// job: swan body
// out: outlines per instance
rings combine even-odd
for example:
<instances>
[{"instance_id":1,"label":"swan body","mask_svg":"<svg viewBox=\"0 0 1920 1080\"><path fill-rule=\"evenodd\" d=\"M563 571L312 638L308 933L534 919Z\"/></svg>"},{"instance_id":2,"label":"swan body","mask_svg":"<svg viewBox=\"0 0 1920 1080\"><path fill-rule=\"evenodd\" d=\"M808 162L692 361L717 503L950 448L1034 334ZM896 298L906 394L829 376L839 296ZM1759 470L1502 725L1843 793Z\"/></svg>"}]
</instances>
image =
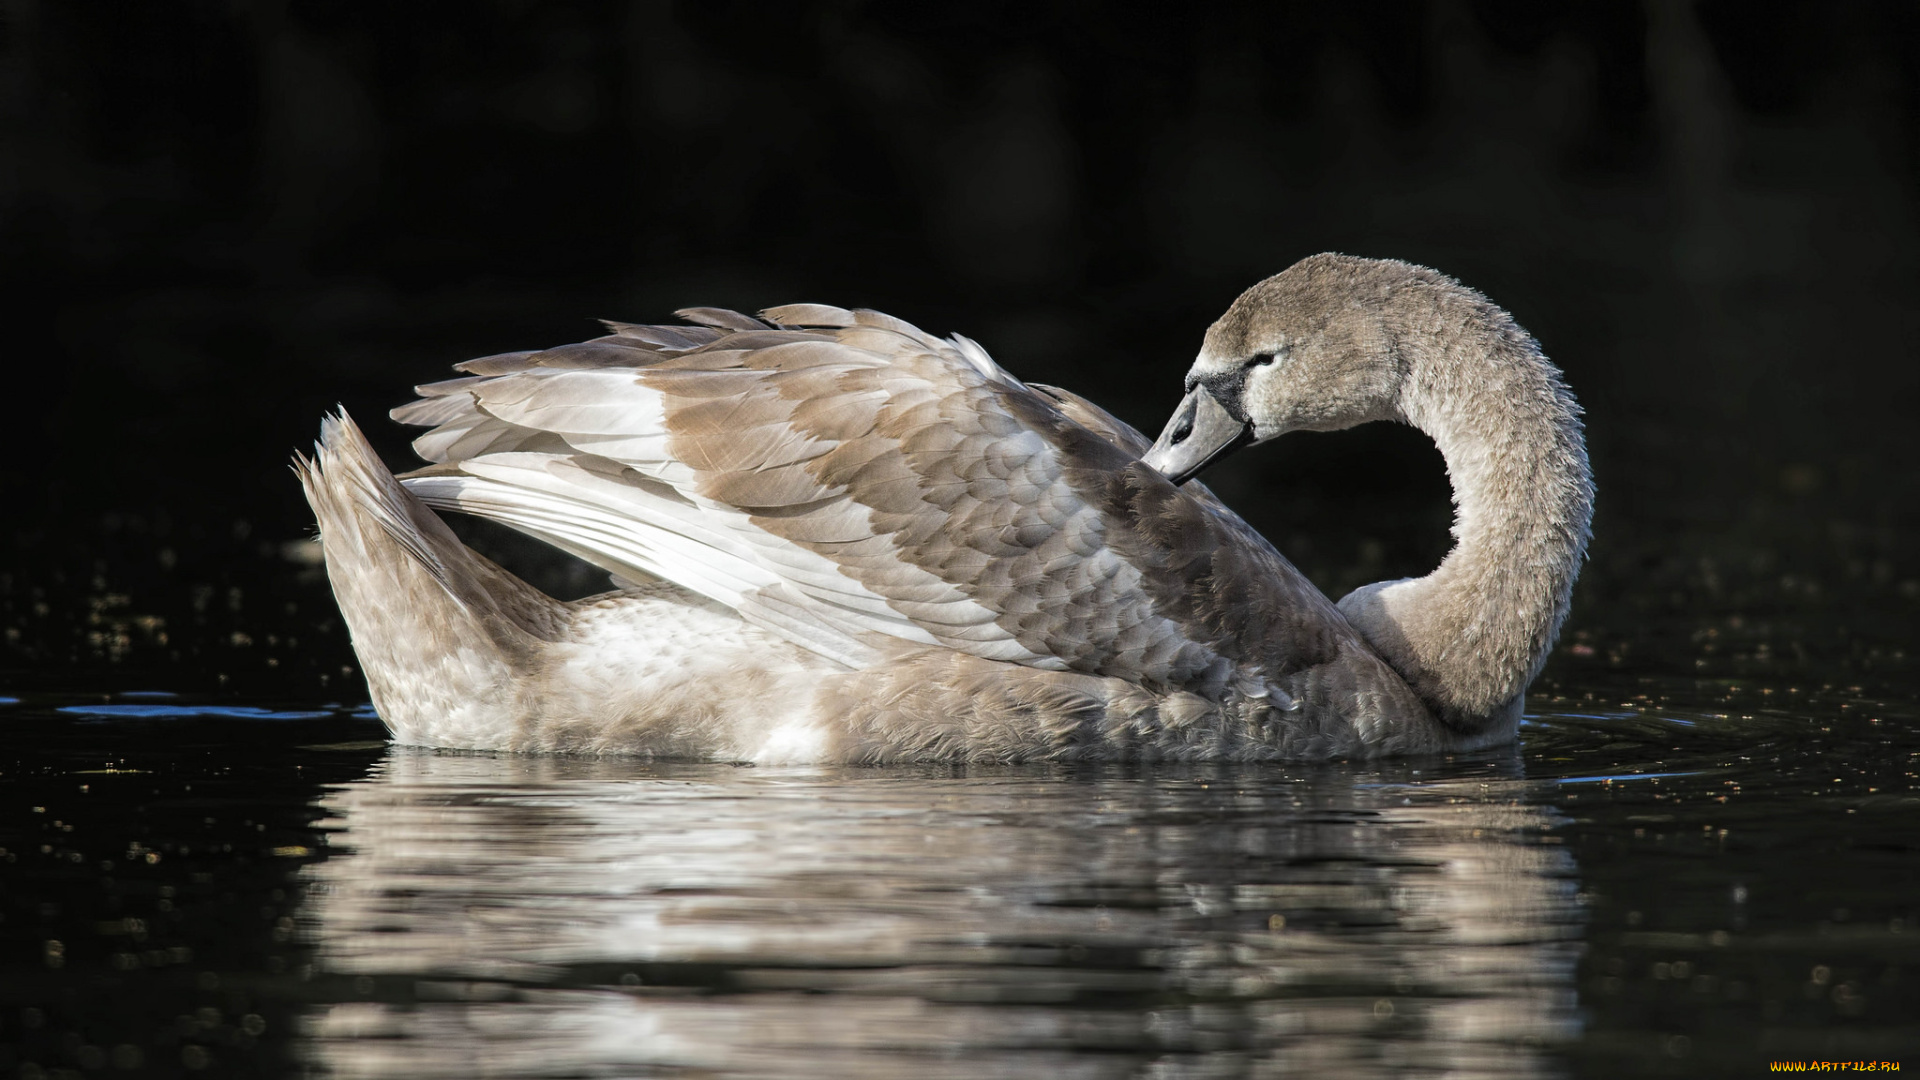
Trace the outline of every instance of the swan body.
<instances>
[{"instance_id":1,"label":"swan body","mask_svg":"<svg viewBox=\"0 0 1920 1080\"><path fill-rule=\"evenodd\" d=\"M882 314L804 304L768 310L763 320L709 308L682 311L686 326L621 325L591 342L470 361L393 416L431 429L413 444L429 466L396 479L345 414L326 420L315 457L295 463L319 523L328 571L378 711L399 742L452 748L626 753L757 761L1007 760L1101 758L1309 759L1464 749L1511 740L1528 684L1556 636L1586 542L1592 495L1576 405L1531 338L1486 299L1438 273L1401 263L1327 255L1306 260L1247 291L1208 332L1181 406L1156 444L1076 394L1015 379L966 338L941 339ZM1221 452L1299 429L1332 429L1379 418L1416 424L1433 435L1447 458L1459 508L1456 549L1430 577L1365 587L1335 605L1190 475ZM434 511L487 516L550 542L611 572L617 590L573 603L551 599L462 545Z\"/></svg>"}]
</instances>

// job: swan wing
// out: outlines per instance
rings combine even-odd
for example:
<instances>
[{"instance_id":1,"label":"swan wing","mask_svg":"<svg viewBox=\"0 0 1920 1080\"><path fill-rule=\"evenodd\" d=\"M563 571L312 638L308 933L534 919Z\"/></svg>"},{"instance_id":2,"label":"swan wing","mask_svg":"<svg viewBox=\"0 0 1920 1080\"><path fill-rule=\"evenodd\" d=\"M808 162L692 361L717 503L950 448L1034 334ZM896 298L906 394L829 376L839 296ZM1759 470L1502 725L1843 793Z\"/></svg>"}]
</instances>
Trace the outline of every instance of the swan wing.
<instances>
[{"instance_id":1,"label":"swan wing","mask_svg":"<svg viewBox=\"0 0 1920 1080\"><path fill-rule=\"evenodd\" d=\"M733 607L750 620L852 668L870 665L898 645L940 646L983 658L1184 686L1221 680L1250 653L1289 667L1316 662L1334 643L1303 639L1274 658L1260 620L1293 605L1292 621L1345 627L1337 612L1260 538L1203 490L1180 490L1137 461L1144 437L1074 394L1022 384L967 338L941 339L877 312L799 304L766 312L771 324L712 308L681 312L691 327L611 326L610 336L543 352L507 354L459 364L466 377L420 388L421 399L394 412L396 420L433 426L414 446L432 464L404 481L430 505L496 519L554 543L628 580L663 577Z\"/></svg>"}]
</instances>

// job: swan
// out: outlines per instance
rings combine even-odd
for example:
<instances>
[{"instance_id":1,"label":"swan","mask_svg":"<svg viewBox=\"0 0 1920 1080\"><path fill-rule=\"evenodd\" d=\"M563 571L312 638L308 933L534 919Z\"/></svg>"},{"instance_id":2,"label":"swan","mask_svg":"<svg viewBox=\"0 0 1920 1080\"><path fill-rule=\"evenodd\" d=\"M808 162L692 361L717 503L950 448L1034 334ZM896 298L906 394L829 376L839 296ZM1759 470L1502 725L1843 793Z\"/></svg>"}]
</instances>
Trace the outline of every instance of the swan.
<instances>
[{"instance_id":1,"label":"swan","mask_svg":"<svg viewBox=\"0 0 1920 1080\"><path fill-rule=\"evenodd\" d=\"M1489 299L1437 271L1401 262L1322 253L1252 286L1207 331L1172 419L1154 443L1076 393L1015 379L967 337L939 338L880 312L804 304L768 309L761 320L718 308L681 310L682 326L609 325L606 337L467 361L391 415L429 430L412 444L428 466L396 478L343 409L325 419L314 456L293 462L316 517L328 575L378 712L398 743L474 750L616 753L762 762L1002 761L1107 758L1296 760L1473 750L1514 740L1527 687L1555 642L1589 538L1593 493L1578 404L1534 339ZM1222 454L1299 430L1334 430L1380 419L1412 424L1432 437L1445 459L1456 503L1455 547L1428 576L1370 584L1333 603L1193 476ZM435 512L454 511L502 522L607 569L616 590L570 603L549 598L461 543Z\"/></svg>"}]
</instances>

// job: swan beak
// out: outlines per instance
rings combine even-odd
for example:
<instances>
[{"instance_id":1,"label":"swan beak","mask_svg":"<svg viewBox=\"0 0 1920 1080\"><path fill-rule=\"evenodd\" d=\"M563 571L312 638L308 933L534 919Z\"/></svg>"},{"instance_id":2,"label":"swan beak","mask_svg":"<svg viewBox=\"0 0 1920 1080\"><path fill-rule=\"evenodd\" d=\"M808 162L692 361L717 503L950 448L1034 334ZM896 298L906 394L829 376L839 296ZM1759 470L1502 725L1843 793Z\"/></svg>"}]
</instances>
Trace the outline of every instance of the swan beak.
<instances>
[{"instance_id":1,"label":"swan beak","mask_svg":"<svg viewBox=\"0 0 1920 1080\"><path fill-rule=\"evenodd\" d=\"M1177 485L1185 482L1219 457L1251 441L1249 423L1235 417L1201 385L1194 388L1182 401L1155 443L1141 460Z\"/></svg>"}]
</instances>

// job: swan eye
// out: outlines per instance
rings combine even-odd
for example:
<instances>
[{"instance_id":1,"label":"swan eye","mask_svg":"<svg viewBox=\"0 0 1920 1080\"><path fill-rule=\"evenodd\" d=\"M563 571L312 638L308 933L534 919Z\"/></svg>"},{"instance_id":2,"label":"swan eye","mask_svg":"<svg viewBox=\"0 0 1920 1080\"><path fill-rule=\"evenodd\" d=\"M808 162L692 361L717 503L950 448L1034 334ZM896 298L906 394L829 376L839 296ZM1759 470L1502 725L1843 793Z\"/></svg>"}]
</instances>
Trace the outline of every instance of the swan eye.
<instances>
[{"instance_id":1,"label":"swan eye","mask_svg":"<svg viewBox=\"0 0 1920 1080\"><path fill-rule=\"evenodd\" d=\"M1254 354L1247 364L1248 368L1269 366L1275 362L1278 354L1270 352Z\"/></svg>"}]
</instances>

